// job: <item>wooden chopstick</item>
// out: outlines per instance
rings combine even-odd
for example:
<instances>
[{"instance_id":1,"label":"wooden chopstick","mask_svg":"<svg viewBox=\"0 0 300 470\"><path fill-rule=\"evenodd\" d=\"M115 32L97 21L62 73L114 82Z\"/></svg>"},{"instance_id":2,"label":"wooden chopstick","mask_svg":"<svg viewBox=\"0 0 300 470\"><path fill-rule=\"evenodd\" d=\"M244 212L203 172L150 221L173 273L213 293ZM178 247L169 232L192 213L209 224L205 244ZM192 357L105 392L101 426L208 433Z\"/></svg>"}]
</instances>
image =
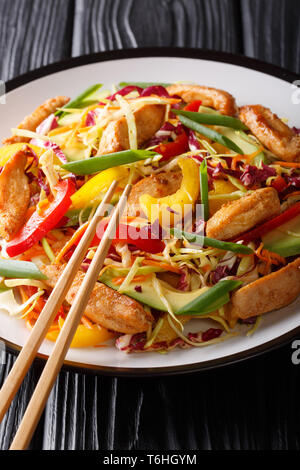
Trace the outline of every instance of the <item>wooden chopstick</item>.
<instances>
[{"instance_id":1,"label":"wooden chopstick","mask_svg":"<svg viewBox=\"0 0 300 470\"><path fill-rule=\"evenodd\" d=\"M63 301L71 285L75 275L83 260L86 252L95 234L97 226L104 213L106 204L110 202L117 186L117 182L113 182L79 243L70 260L59 279L48 300L33 328L30 335L18 356L7 378L0 391L0 423L3 418L20 386L30 366L31 365L42 342L54 320Z\"/></svg>"},{"instance_id":2,"label":"wooden chopstick","mask_svg":"<svg viewBox=\"0 0 300 470\"><path fill-rule=\"evenodd\" d=\"M131 190L131 186L127 185L111 218L107 228L94 256L87 272L79 289L51 354L48 359L19 427L10 449L13 450L23 450L27 448L45 406L47 400L63 362L83 313L87 304L102 267L118 225L120 217L124 211L128 196Z\"/></svg>"}]
</instances>

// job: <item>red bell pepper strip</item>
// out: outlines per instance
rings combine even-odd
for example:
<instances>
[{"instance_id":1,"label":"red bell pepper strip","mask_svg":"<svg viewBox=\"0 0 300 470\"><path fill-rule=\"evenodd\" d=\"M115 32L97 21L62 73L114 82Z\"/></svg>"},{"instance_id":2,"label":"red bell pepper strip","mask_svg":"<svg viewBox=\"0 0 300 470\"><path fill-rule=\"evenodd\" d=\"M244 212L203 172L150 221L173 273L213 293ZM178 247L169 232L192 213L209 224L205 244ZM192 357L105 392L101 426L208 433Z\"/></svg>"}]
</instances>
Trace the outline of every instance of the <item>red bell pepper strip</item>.
<instances>
[{"instance_id":1,"label":"red bell pepper strip","mask_svg":"<svg viewBox=\"0 0 300 470\"><path fill-rule=\"evenodd\" d=\"M162 144L153 149L155 151L163 156L161 160L160 161L168 160L169 159L178 155L180 155L188 151L189 148L188 143L188 137L185 132L181 132L183 133L179 134L175 141L170 143Z\"/></svg>"},{"instance_id":2,"label":"red bell pepper strip","mask_svg":"<svg viewBox=\"0 0 300 470\"><path fill-rule=\"evenodd\" d=\"M289 185L282 176L277 176L272 182L272 187L278 191L279 193L285 190Z\"/></svg>"},{"instance_id":3,"label":"red bell pepper strip","mask_svg":"<svg viewBox=\"0 0 300 470\"><path fill-rule=\"evenodd\" d=\"M282 225L295 217L300 214L300 202L298 202L281 214L248 232L237 237L234 241L243 240L244 244L249 242L260 238L267 233L272 230Z\"/></svg>"},{"instance_id":4,"label":"red bell pepper strip","mask_svg":"<svg viewBox=\"0 0 300 470\"><path fill-rule=\"evenodd\" d=\"M151 229L151 226L147 226L140 228L121 223L116 230L116 234L112 242L112 245L116 245L117 243L122 242L132 245L143 251L154 254L162 252L165 248L165 244L158 237L154 235ZM97 230L97 234L92 241L91 246L95 246L99 244L104 233L108 225L109 221L108 219L103 219L98 226ZM79 243L79 240L76 242Z\"/></svg>"},{"instance_id":5,"label":"red bell pepper strip","mask_svg":"<svg viewBox=\"0 0 300 470\"><path fill-rule=\"evenodd\" d=\"M58 182L55 188L57 192L55 198L44 211L41 216L36 210L31 216L19 232L7 245L6 251L9 256L12 257L16 256L26 251L43 238L48 232L54 228L65 214L71 205L71 196L75 191L75 184L69 179Z\"/></svg>"},{"instance_id":6,"label":"red bell pepper strip","mask_svg":"<svg viewBox=\"0 0 300 470\"><path fill-rule=\"evenodd\" d=\"M197 112L199 111L199 107L202 105L202 101L200 100L194 100L185 106L184 109L186 111Z\"/></svg>"}]
</instances>

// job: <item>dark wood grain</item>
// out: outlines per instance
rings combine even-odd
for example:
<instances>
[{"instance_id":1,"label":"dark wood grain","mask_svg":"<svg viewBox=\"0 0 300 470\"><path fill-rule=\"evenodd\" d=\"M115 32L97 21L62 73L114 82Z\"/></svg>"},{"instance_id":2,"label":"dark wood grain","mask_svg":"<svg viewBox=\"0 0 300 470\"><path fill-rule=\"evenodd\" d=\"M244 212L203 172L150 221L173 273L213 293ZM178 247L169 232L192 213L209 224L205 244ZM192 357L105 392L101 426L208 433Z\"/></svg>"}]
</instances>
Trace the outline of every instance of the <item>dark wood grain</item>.
<instances>
[{"instance_id":1,"label":"dark wood grain","mask_svg":"<svg viewBox=\"0 0 300 470\"><path fill-rule=\"evenodd\" d=\"M300 403L298 397L300 382L300 368L291 364L291 349L288 345L277 351L250 361L213 371L178 377L147 379L120 379L62 371L51 394L43 417L31 445L35 449L171 449L300 449ZM300 71L300 5L298 0L46 0L0 0L0 79L5 80L24 72L67 57L118 48L150 46L175 46L200 47L242 53L285 66L294 71ZM0 428L0 450L8 448L39 375L41 365L35 365L30 371L20 391ZM14 356L4 353L5 364L0 367L0 387L13 364Z\"/></svg>"},{"instance_id":2,"label":"dark wood grain","mask_svg":"<svg viewBox=\"0 0 300 470\"><path fill-rule=\"evenodd\" d=\"M254 57L285 67L300 74L300 9L299 0L242 0L241 3L243 26L243 31L245 54Z\"/></svg>"},{"instance_id":3,"label":"dark wood grain","mask_svg":"<svg viewBox=\"0 0 300 470\"><path fill-rule=\"evenodd\" d=\"M164 0L160 1L146 0L76 0L72 54L77 55L119 48L147 46L176 46L212 48L225 51L236 52L241 52L241 43L239 37L240 26L239 15L239 3L235 0Z\"/></svg>"},{"instance_id":4,"label":"dark wood grain","mask_svg":"<svg viewBox=\"0 0 300 470\"><path fill-rule=\"evenodd\" d=\"M73 1L69 0L53 0L49 1L41 0L0 0L0 79L5 80L39 67L62 59L68 57L71 51L71 43L73 24Z\"/></svg>"}]
</instances>

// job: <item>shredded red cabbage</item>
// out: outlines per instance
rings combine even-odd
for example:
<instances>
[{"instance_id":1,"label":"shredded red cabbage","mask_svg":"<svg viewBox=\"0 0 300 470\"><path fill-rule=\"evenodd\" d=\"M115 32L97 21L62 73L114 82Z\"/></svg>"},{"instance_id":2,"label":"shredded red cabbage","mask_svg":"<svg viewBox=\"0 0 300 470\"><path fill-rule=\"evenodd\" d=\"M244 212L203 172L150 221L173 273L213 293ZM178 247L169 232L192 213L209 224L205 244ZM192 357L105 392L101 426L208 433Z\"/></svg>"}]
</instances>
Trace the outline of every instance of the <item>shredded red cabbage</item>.
<instances>
[{"instance_id":1,"label":"shredded red cabbage","mask_svg":"<svg viewBox=\"0 0 300 470\"><path fill-rule=\"evenodd\" d=\"M300 189L300 175L296 176L292 175L293 176L286 176L286 178L285 178L287 182L290 186L293 186L293 188Z\"/></svg>"},{"instance_id":2,"label":"shredded red cabbage","mask_svg":"<svg viewBox=\"0 0 300 470\"><path fill-rule=\"evenodd\" d=\"M142 286L140 285L138 285L134 287L135 291L139 293L142 293Z\"/></svg>"},{"instance_id":3,"label":"shredded red cabbage","mask_svg":"<svg viewBox=\"0 0 300 470\"><path fill-rule=\"evenodd\" d=\"M44 190L47 196L50 194L50 190L49 185L45 182L44 181L44 176L45 176L42 170L40 168L38 171L38 178L37 178L39 186Z\"/></svg>"},{"instance_id":4,"label":"shredded red cabbage","mask_svg":"<svg viewBox=\"0 0 300 470\"><path fill-rule=\"evenodd\" d=\"M183 291L188 291L190 286L189 277L189 273L187 268L183 268L182 271L182 272L177 284L177 289Z\"/></svg>"},{"instance_id":5,"label":"shredded red cabbage","mask_svg":"<svg viewBox=\"0 0 300 470\"><path fill-rule=\"evenodd\" d=\"M96 123L96 119L95 121L96 114L94 110L90 110L87 115L86 117L86 121L85 123L86 127L94 126Z\"/></svg>"},{"instance_id":6,"label":"shredded red cabbage","mask_svg":"<svg viewBox=\"0 0 300 470\"><path fill-rule=\"evenodd\" d=\"M234 177L238 179L240 179L241 175L241 171L237 170L225 169L222 165L221 163L218 163L216 167L213 170L211 175L213 178L217 178L222 174L226 174Z\"/></svg>"},{"instance_id":7,"label":"shredded red cabbage","mask_svg":"<svg viewBox=\"0 0 300 470\"><path fill-rule=\"evenodd\" d=\"M218 265L215 270L211 272L210 276L210 280L212 284L216 284L222 279L230 274L230 270L228 266L226 265Z\"/></svg>"},{"instance_id":8,"label":"shredded red cabbage","mask_svg":"<svg viewBox=\"0 0 300 470\"><path fill-rule=\"evenodd\" d=\"M140 95L141 97L145 97L153 95L156 95L160 97L164 97L169 98L170 96L167 90L162 86L158 85L159 86L152 86L148 87L143 90L142 91Z\"/></svg>"},{"instance_id":9,"label":"shredded red cabbage","mask_svg":"<svg viewBox=\"0 0 300 470\"><path fill-rule=\"evenodd\" d=\"M52 130L58 127L57 117L53 114L52 114L46 118L36 129L36 133L40 134L41 135L45 135Z\"/></svg>"},{"instance_id":10,"label":"shredded red cabbage","mask_svg":"<svg viewBox=\"0 0 300 470\"><path fill-rule=\"evenodd\" d=\"M53 151L60 160L63 163L67 163L68 161L65 155L61 149L58 144L49 141L45 141L47 142L44 142L44 147L47 148L52 149Z\"/></svg>"},{"instance_id":11,"label":"shredded red cabbage","mask_svg":"<svg viewBox=\"0 0 300 470\"><path fill-rule=\"evenodd\" d=\"M141 95L141 94L144 90L140 87L132 85L128 85L115 93L114 94L107 97L108 100L113 101L115 100L117 95L124 96L125 96L133 91L138 91L139 94Z\"/></svg>"},{"instance_id":12,"label":"shredded red cabbage","mask_svg":"<svg viewBox=\"0 0 300 470\"><path fill-rule=\"evenodd\" d=\"M294 127L293 128L294 132L298 135L300 134L300 128Z\"/></svg>"},{"instance_id":13,"label":"shredded red cabbage","mask_svg":"<svg viewBox=\"0 0 300 470\"><path fill-rule=\"evenodd\" d=\"M200 144L198 140L194 131L190 130L189 129L188 137L189 147L191 151L195 151L200 150Z\"/></svg>"},{"instance_id":14,"label":"shredded red cabbage","mask_svg":"<svg viewBox=\"0 0 300 470\"><path fill-rule=\"evenodd\" d=\"M245 169L243 173L240 177L241 182L246 186L251 186L255 184L265 182L268 178L272 176L276 176L276 170L267 165L263 164L262 165L262 169L260 169L255 166L250 165L246 165Z\"/></svg>"},{"instance_id":15,"label":"shredded red cabbage","mask_svg":"<svg viewBox=\"0 0 300 470\"><path fill-rule=\"evenodd\" d=\"M216 338L220 337L223 332L223 330L221 329L211 328L206 331L202 333L202 338L201 338L203 342L209 341Z\"/></svg>"}]
</instances>

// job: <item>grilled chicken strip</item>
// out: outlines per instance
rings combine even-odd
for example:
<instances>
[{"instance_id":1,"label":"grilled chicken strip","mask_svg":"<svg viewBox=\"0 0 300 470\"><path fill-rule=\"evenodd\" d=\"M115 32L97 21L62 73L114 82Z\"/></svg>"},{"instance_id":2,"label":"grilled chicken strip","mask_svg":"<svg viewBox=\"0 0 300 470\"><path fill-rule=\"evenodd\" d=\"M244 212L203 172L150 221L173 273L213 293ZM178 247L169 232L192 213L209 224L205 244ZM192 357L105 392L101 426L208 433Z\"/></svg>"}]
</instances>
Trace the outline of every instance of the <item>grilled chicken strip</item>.
<instances>
[{"instance_id":1,"label":"grilled chicken strip","mask_svg":"<svg viewBox=\"0 0 300 470\"><path fill-rule=\"evenodd\" d=\"M154 320L151 314L145 310L138 302L125 295L121 294L101 283L97 282L93 290L84 314L90 319L96 323L110 330L127 334L133 334L143 332L147 330ZM48 279L45 282L49 287L54 288L66 265L49 265L43 267L42 270ZM66 301L70 304L72 304L85 275L83 272L78 272L66 297Z\"/></svg>"},{"instance_id":2,"label":"grilled chicken strip","mask_svg":"<svg viewBox=\"0 0 300 470\"><path fill-rule=\"evenodd\" d=\"M70 98L63 96L57 96L57 97L49 99L41 105L32 113L24 118L24 119L16 128L21 129L29 130L34 132L39 125L51 114L55 112L57 108L63 107L65 105L69 102ZM11 137L3 140L2 143L5 145L21 142L29 142L30 138L15 136Z\"/></svg>"},{"instance_id":3,"label":"grilled chicken strip","mask_svg":"<svg viewBox=\"0 0 300 470\"><path fill-rule=\"evenodd\" d=\"M163 172L159 174L150 176L141 180L133 186L132 190L129 197L127 205L127 216L141 216L141 208L139 202L139 198L144 194L148 194L156 198L161 198L167 196L176 192L180 187L182 179L182 172L181 171L177 172Z\"/></svg>"},{"instance_id":4,"label":"grilled chicken strip","mask_svg":"<svg viewBox=\"0 0 300 470\"><path fill-rule=\"evenodd\" d=\"M176 95L180 96L184 101L188 103L194 100L201 100L203 105L206 106L211 107L219 111L223 114L228 115L236 115L237 109L235 99L232 95L227 92L222 90L209 87L196 85L179 84L175 84L168 87L167 86L167 90L171 96Z\"/></svg>"},{"instance_id":5,"label":"grilled chicken strip","mask_svg":"<svg viewBox=\"0 0 300 470\"><path fill-rule=\"evenodd\" d=\"M165 116L165 105L145 105L135 112L134 112L137 134L138 147L139 147L149 140L163 125ZM118 120L110 122L104 131L101 139L98 153L99 155L111 153L129 149L130 148L129 141L127 119L124 117Z\"/></svg>"},{"instance_id":6,"label":"grilled chicken strip","mask_svg":"<svg viewBox=\"0 0 300 470\"><path fill-rule=\"evenodd\" d=\"M207 222L207 236L213 238L223 240L230 239L250 229L256 225L274 217L280 213L280 203L277 191L273 188L263 188L250 193L238 200L226 204L219 209Z\"/></svg>"},{"instance_id":7,"label":"grilled chicken strip","mask_svg":"<svg viewBox=\"0 0 300 470\"><path fill-rule=\"evenodd\" d=\"M27 162L27 154L26 149L19 151L8 160L0 174L0 236L8 241L15 235L25 222L26 214L30 200L30 189L28 179L25 173L25 169Z\"/></svg>"},{"instance_id":8,"label":"grilled chicken strip","mask_svg":"<svg viewBox=\"0 0 300 470\"><path fill-rule=\"evenodd\" d=\"M300 161L300 135L297 135L295 131L288 126L275 114L271 112L271 110L260 105L253 105L240 108L239 115L240 120L246 125L247 125L253 134L260 140L262 144L274 153L278 157L285 161L296 162Z\"/></svg>"},{"instance_id":9,"label":"grilled chicken strip","mask_svg":"<svg viewBox=\"0 0 300 470\"><path fill-rule=\"evenodd\" d=\"M244 319L263 314L267 312L285 307L297 298L300 293L300 257L279 270L261 278L243 287L235 292L232 296L230 304L226 308L226 313L229 319L239 318Z\"/></svg>"}]
</instances>

